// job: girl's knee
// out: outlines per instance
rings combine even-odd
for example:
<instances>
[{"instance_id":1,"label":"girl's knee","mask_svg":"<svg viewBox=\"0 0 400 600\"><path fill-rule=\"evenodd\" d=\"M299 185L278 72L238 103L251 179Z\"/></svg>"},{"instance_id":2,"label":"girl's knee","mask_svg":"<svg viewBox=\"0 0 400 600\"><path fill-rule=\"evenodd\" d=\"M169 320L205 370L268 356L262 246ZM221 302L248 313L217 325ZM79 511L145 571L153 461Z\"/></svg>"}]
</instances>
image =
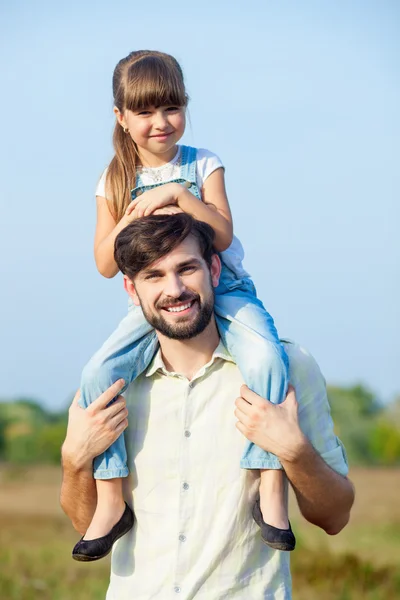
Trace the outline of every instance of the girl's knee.
<instances>
[{"instance_id":1,"label":"girl's knee","mask_svg":"<svg viewBox=\"0 0 400 600\"><path fill-rule=\"evenodd\" d=\"M281 344L271 342L259 336L252 353L257 358L257 362L260 366L262 365L269 370L276 374L280 374L286 378L288 377L288 369L289 365L287 356Z\"/></svg>"},{"instance_id":2,"label":"girl's knee","mask_svg":"<svg viewBox=\"0 0 400 600\"><path fill-rule=\"evenodd\" d=\"M84 409L111 386L119 377L112 378L112 374L102 361L97 359L96 354L87 364L82 371L81 382L81 397L79 403Z\"/></svg>"},{"instance_id":3,"label":"girl's knee","mask_svg":"<svg viewBox=\"0 0 400 600\"><path fill-rule=\"evenodd\" d=\"M103 362L98 355L95 354L88 362L83 369L81 379L83 384L81 385L90 384L98 378L102 372Z\"/></svg>"}]
</instances>

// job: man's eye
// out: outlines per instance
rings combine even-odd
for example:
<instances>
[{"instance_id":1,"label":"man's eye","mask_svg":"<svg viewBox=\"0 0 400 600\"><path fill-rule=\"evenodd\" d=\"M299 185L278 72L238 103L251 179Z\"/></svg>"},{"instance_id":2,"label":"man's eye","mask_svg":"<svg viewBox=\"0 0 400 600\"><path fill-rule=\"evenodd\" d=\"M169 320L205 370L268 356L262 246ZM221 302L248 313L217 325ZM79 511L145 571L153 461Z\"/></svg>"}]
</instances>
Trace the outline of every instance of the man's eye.
<instances>
[{"instance_id":1,"label":"man's eye","mask_svg":"<svg viewBox=\"0 0 400 600\"><path fill-rule=\"evenodd\" d=\"M187 274L195 271L197 267L195 266L185 266L187 267L183 267L180 272L183 274Z\"/></svg>"},{"instance_id":2,"label":"man's eye","mask_svg":"<svg viewBox=\"0 0 400 600\"><path fill-rule=\"evenodd\" d=\"M146 280L153 280L159 278L159 275L157 274L150 274L145 277Z\"/></svg>"}]
</instances>

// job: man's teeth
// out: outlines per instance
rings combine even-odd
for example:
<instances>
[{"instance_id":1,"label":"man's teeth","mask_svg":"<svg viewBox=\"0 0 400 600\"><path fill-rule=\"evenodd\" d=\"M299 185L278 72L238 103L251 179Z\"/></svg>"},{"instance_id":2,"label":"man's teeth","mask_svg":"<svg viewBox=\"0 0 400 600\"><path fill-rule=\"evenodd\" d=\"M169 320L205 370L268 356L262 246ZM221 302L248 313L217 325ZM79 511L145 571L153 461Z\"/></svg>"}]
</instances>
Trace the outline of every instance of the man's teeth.
<instances>
[{"instance_id":1,"label":"man's teeth","mask_svg":"<svg viewBox=\"0 0 400 600\"><path fill-rule=\"evenodd\" d=\"M189 302L189 303L175 307L169 307L166 309L170 312L180 312L189 308L190 308L191 304L191 302Z\"/></svg>"}]
</instances>

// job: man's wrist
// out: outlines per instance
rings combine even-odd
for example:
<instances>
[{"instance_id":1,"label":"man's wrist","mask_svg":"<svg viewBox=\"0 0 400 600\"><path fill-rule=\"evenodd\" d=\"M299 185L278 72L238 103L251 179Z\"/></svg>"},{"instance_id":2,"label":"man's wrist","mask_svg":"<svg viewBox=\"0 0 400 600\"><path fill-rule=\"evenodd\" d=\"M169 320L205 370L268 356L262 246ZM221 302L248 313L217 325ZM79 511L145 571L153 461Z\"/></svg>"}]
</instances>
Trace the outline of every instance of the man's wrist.
<instances>
[{"instance_id":1,"label":"man's wrist","mask_svg":"<svg viewBox=\"0 0 400 600\"><path fill-rule=\"evenodd\" d=\"M92 471L93 460L84 453L73 451L68 444L67 439L62 446L61 451L61 456L63 468L68 471L75 472Z\"/></svg>"},{"instance_id":2,"label":"man's wrist","mask_svg":"<svg viewBox=\"0 0 400 600\"><path fill-rule=\"evenodd\" d=\"M307 437L299 429L299 432L291 438L291 442L290 446L284 448L279 458L282 463L289 463L294 464L302 461L309 453L312 447Z\"/></svg>"}]
</instances>

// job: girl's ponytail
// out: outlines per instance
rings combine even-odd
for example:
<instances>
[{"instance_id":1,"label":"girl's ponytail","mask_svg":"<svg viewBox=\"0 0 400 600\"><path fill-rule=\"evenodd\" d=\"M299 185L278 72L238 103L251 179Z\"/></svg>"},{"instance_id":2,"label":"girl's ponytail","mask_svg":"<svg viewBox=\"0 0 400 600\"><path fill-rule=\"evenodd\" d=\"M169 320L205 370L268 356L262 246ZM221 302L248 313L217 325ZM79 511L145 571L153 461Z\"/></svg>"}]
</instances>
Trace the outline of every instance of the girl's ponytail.
<instances>
[{"instance_id":1,"label":"girl's ponytail","mask_svg":"<svg viewBox=\"0 0 400 600\"><path fill-rule=\"evenodd\" d=\"M125 132L122 126L116 121L113 136L113 142L115 154L108 168L106 178L111 197L111 211L116 222L119 222L123 216L127 207L131 200L131 190L135 187L136 181L136 173L138 154L134 142L129 134Z\"/></svg>"}]
</instances>

